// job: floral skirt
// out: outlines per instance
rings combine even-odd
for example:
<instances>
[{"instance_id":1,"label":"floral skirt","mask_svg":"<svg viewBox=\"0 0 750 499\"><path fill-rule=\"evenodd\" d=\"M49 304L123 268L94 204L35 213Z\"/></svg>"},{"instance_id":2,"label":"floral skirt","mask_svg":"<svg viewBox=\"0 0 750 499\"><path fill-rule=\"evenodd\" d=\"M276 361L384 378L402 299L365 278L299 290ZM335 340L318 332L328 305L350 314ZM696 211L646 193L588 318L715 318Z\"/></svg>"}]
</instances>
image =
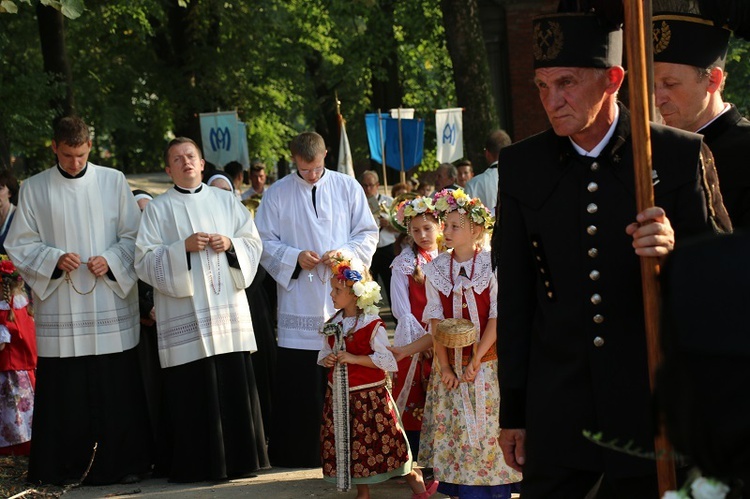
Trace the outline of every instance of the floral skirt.
<instances>
[{"instance_id":1,"label":"floral skirt","mask_svg":"<svg viewBox=\"0 0 750 499\"><path fill-rule=\"evenodd\" d=\"M385 386L378 387L349 392L349 401L351 461L350 474L353 484L379 483L395 476L402 476L410 472L412 465L409 447L393 401L389 392ZM321 452L324 480L335 482L337 474L332 391L329 385L326 393L321 432L322 447Z\"/></svg>"},{"instance_id":2,"label":"floral skirt","mask_svg":"<svg viewBox=\"0 0 750 499\"><path fill-rule=\"evenodd\" d=\"M425 407L422 431L420 439L420 465L433 468L435 478L441 482L464 485L486 486L513 483L521 480L522 475L506 465L499 444L499 386L497 380L497 359L481 363L484 380L485 401L484 408L486 419L485 429L473 446L469 438L469 425L465 416L461 392L461 388L450 390L440 381L440 369L433 365ZM472 409L476 410L475 383L469 383L468 394Z\"/></svg>"},{"instance_id":3,"label":"floral skirt","mask_svg":"<svg viewBox=\"0 0 750 499\"><path fill-rule=\"evenodd\" d=\"M34 400L34 385L33 372L25 371L1 371L0 376L0 448L20 444L31 440L31 434Z\"/></svg>"}]
</instances>

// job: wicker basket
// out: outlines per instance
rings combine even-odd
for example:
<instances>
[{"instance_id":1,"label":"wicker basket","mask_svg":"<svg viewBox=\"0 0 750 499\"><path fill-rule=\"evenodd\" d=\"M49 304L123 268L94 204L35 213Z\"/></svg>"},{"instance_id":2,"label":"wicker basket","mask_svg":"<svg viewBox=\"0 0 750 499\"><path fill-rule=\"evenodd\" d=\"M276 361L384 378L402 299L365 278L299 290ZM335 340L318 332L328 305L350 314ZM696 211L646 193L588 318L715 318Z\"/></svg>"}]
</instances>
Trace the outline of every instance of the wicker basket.
<instances>
[{"instance_id":1,"label":"wicker basket","mask_svg":"<svg viewBox=\"0 0 750 499\"><path fill-rule=\"evenodd\" d=\"M462 348L474 344L476 340L476 330L473 323L467 319L459 318L451 318L440 321L438 324L437 329L434 333L434 340L448 348Z\"/></svg>"}]
</instances>

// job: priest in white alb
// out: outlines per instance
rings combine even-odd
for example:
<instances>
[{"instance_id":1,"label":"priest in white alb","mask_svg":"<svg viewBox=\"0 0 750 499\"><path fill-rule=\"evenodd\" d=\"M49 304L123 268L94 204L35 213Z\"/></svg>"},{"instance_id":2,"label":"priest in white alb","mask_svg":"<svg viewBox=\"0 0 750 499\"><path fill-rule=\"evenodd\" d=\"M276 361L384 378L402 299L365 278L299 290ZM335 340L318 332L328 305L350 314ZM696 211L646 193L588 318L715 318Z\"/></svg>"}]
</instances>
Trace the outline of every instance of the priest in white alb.
<instances>
[{"instance_id":1,"label":"priest in white alb","mask_svg":"<svg viewBox=\"0 0 750 499\"><path fill-rule=\"evenodd\" d=\"M28 478L30 482L59 484L79 481L91 461L96 445L96 456L84 483L101 484L138 481L138 475L150 469L150 431L136 350L140 330L136 278L133 266L134 247L140 212L123 174L117 170L88 163L92 143L88 127L79 117L64 117L55 124L52 148L57 158L57 165L27 179L21 186L17 210L5 243L6 250L33 293L38 351L37 381Z\"/></svg>"},{"instance_id":2,"label":"priest in white alb","mask_svg":"<svg viewBox=\"0 0 750 499\"><path fill-rule=\"evenodd\" d=\"M175 186L148 203L143 213L136 243L135 266L139 277L153 287L159 355L164 383L164 407L157 451L156 472L175 482L216 481L250 476L255 470L268 466L260 407L250 354L257 350L245 288L250 285L256 273L262 249L261 241L249 212L232 193L200 183L204 164L199 148L191 139L180 137L170 142L165 153L166 169Z\"/></svg>"},{"instance_id":3,"label":"priest in white alb","mask_svg":"<svg viewBox=\"0 0 750 499\"><path fill-rule=\"evenodd\" d=\"M335 312L331 298L329 258L336 250L345 250L355 255L369 267L378 242L378 228L369 209L364 192L354 178L325 168L324 161L326 150L323 138L315 132L305 132L293 139L290 145L291 153L297 169L268 188L259 207L257 223L263 243L262 265L277 282L278 302L278 325L277 384L273 401L274 423L269 436L269 452L273 466L294 467L320 467L320 429L326 383L325 369L317 365L317 355L323 344L319 328Z\"/></svg>"}]
</instances>

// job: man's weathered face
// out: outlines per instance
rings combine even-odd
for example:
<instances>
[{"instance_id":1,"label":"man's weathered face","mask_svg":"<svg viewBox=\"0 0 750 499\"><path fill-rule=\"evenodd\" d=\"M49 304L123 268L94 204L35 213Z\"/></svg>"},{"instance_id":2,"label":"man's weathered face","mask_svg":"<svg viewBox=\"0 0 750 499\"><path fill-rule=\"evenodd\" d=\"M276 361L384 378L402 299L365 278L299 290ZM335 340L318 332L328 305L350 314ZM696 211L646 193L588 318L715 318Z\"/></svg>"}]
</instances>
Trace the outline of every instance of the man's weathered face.
<instances>
[{"instance_id":1,"label":"man's weathered face","mask_svg":"<svg viewBox=\"0 0 750 499\"><path fill-rule=\"evenodd\" d=\"M266 173L264 169L258 170L251 170L250 177L252 188L256 191L260 190L265 184L266 180Z\"/></svg>"},{"instance_id":2,"label":"man's weathered face","mask_svg":"<svg viewBox=\"0 0 750 499\"><path fill-rule=\"evenodd\" d=\"M365 192L367 198L376 197L378 194L379 181L371 175L365 175L362 180L362 185Z\"/></svg>"},{"instance_id":3,"label":"man's weathered face","mask_svg":"<svg viewBox=\"0 0 750 499\"><path fill-rule=\"evenodd\" d=\"M168 152L168 162L165 171L172 179L175 184L184 188L193 188L200 185L205 163L195 145L191 143L187 142L186 143L176 144L171 147Z\"/></svg>"},{"instance_id":4,"label":"man's weathered face","mask_svg":"<svg viewBox=\"0 0 750 499\"><path fill-rule=\"evenodd\" d=\"M696 131L712 118L708 109L710 94L708 88L710 82L707 76L700 77L696 68L688 65L660 62L656 62L654 66L654 81L655 103L664 121L667 125L689 131Z\"/></svg>"},{"instance_id":5,"label":"man's weathered face","mask_svg":"<svg viewBox=\"0 0 750 499\"><path fill-rule=\"evenodd\" d=\"M436 172L435 181L435 190L439 191L453 184L455 179L451 178L448 173L447 169L440 169Z\"/></svg>"},{"instance_id":6,"label":"man's weathered face","mask_svg":"<svg viewBox=\"0 0 750 499\"><path fill-rule=\"evenodd\" d=\"M74 176L79 174L85 168L92 145L91 140L78 146L71 146L64 142L57 143L53 139L52 144L52 148L57 157L60 167L67 173Z\"/></svg>"},{"instance_id":7,"label":"man's weathered face","mask_svg":"<svg viewBox=\"0 0 750 499\"><path fill-rule=\"evenodd\" d=\"M541 101L550 122L557 136L568 136L574 138L578 135L584 134L590 130L603 106L606 97L607 77L603 71L587 68L549 67L535 70L535 83L538 89Z\"/></svg>"},{"instance_id":8,"label":"man's weathered face","mask_svg":"<svg viewBox=\"0 0 750 499\"><path fill-rule=\"evenodd\" d=\"M473 177L473 171L471 166L465 165L467 166L458 166L458 172L457 183L461 188L465 187L467 182Z\"/></svg>"}]
</instances>

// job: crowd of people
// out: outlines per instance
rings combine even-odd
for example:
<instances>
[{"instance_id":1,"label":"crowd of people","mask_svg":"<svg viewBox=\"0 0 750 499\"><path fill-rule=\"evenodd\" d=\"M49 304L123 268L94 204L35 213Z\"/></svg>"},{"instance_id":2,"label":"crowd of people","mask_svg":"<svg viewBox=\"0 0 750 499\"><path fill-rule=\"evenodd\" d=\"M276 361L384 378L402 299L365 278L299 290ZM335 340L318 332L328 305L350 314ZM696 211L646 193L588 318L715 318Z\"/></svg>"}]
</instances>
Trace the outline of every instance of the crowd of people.
<instances>
[{"instance_id":1,"label":"crowd of people","mask_svg":"<svg viewBox=\"0 0 750 499\"><path fill-rule=\"evenodd\" d=\"M175 185L159 196L129 188L123 173L88 162L92 142L87 124L78 117L64 117L55 124L52 145L58 164L19 183L9 174L0 174L0 395L0 453L29 454L28 480L35 483L132 483L152 474L183 483L245 478L266 467L321 467L324 479L367 499L372 485L403 476L414 499L425 499L437 493L463 499L571 497L658 498L656 462L642 457L652 449L657 426L647 360L640 261L668 257L666 289L668 323L661 400L678 453L737 492L749 478L747 450L734 439L750 436L750 426L732 417L732 436L675 408L682 402L696 412L695 390L707 390L705 379L691 376L689 361L703 348L690 328L702 323L697 302L692 321L679 320L680 306L701 291L683 278L684 272L721 251L739 255L748 244L741 236L713 237L746 226L750 216L750 178L740 165L750 134L750 123L720 97L729 32L695 15L665 14L654 17L656 103L665 124L650 124L655 206L636 209L630 115L617 96L624 79L621 29L591 14L555 15L534 19L534 82L552 128L514 144L503 130L489 132L485 145L486 170L475 177L472 162L440 163L431 179L394 185L391 197L382 191L377 171L367 170L357 179L325 168L326 144L318 133L302 132L289 143L296 170L267 187L265 165L232 163L208 172L198 144L186 137L171 139L164 152L165 170ZM737 335L718 336L709 363L745 377L741 363L724 359L737 354ZM396 323L392 344L377 305L386 299ZM718 435L730 456L694 437L702 430ZM603 446L583 437L586 431L629 444Z\"/></svg>"}]
</instances>

